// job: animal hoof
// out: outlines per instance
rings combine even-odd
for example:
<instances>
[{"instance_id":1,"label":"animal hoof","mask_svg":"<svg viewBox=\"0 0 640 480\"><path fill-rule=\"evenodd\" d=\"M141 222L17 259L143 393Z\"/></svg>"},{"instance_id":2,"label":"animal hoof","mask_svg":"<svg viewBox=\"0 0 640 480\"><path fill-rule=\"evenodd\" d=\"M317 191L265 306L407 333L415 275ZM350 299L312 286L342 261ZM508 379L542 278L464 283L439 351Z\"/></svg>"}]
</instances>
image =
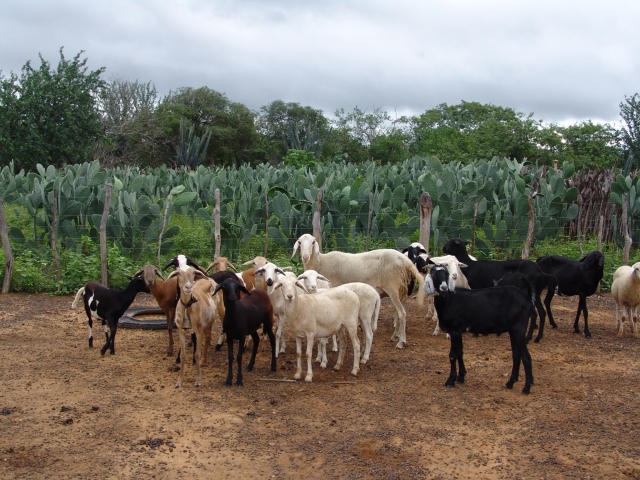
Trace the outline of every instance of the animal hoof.
<instances>
[{"instance_id":1,"label":"animal hoof","mask_svg":"<svg viewBox=\"0 0 640 480\"><path fill-rule=\"evenodd\" d=\"M305 382L310 383L312 382L312 376L309 375L305 377Z\"/></svg>"},{"instance_id":2,"label":"animal hoof","mask_svg":"<svg viewBox=\"0 0 640 480\"><path fill-rule=\"evenodd\" d=\"M351 371L351 375L356 376L358 375L359 369L354 369Z\"/></svg>"}]
</instances>

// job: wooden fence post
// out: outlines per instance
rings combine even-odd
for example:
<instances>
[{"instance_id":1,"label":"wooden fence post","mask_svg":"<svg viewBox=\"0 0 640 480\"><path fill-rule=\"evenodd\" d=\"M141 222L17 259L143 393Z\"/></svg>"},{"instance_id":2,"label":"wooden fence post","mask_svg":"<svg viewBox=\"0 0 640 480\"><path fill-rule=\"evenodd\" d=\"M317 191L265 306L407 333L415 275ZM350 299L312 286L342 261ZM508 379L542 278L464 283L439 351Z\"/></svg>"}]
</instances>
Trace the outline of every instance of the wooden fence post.
<instances>
[{"instance_id":1,"label":"wooden fence post","mask_svg":"<svg viewBox=\"0 0 640 480\"><path fill-rule=\"evenodd\" d=\"M427 192L422 192L420 199L420 224L419 241L429 253L430 231L430 225L433 205L431 195Z\"/></svg>"},{"instance_id":2,"label":"wooden fence post","mask_svg":"<svg viewBox=\"0 0 640 480\"><path fill-rule=\"evenodd\" d=\"M59 283L62 279L61 270L61 265L57 245L58 214L58 193L55 188L53 191L53 204L52 227L50 239L50 244L52 251L54 259L54 263L56 268L56 278Z\"/></svg>"},{"instance_id":3,"label":"wooden fence post","mask_svg":"<svg viewBox=\"0 0 640 480\"><path fill-rule=\"evenodd\" d=\"M4 277L2 287L2 293L9 293L11 281L14 263L14 260L10 243L6 221L3 206L3 198L0 196L0 236L3 245L5 260L5 266Z\"/></svg>"},{"instance_id":4,"label":"wooden fence post","mask_svg":"<svg viewBox=\"0 0 640 480\"><path fill-rule=\"evenodd\" d=\"M628 194L624 194L622 200L622 208L621 227L622 233L624 237L624 242L622 264L627 266L629 262L630 251L632 243L632 239L629 234L628 211Z\"/></svg>"},{"instance_id":5,"label":"wooden fence post","mask_svg":"<svg viewBox=\"0 0 640 480\"><path fill-rule=\"evenodd\" d=\"M534 213L534 209L533 194L534 193L530 192L528 197L529 217L528 231L524 247L522 253L522 259L527 260L529 259L530 250L533 239L535 222Z\"/></svg>"},{"instance_id":6,"label":"wooden fence post","mask_svg":"<svg viewBox=\"0 0 640 480\"><path fill-rule=\"evenodd\" d=\"M264 196L265 200L265 239L263 253L263 255L266 259L268 253L269 233L269 204L268 193L265 192Z\"/></svg>"},{"instance_id":7,"label":"wooden fence post","mask_svg":"<svg viewBox=\"0 0 640 480\"><path fill-rule=\"evenodd\" d=\"M100 243L101 274L101 282L104 286L108 286L108 261L106 241L106 228L109 214L112 188L112 184L108 183L105 186L105 194L104 207L101 220L99 233Z\"/></svg>"},{"instance_id":8,"label":"wooden fence post","mask_svg":"<svg viewBox=\"0 0 640 480\"><path fill-rule=\"evenodd\" d=\"M214 259L220 255L221 232L220 219L220 192L218 188L216 188L214 193L215 197L215 204L213 212L214 218Z\"/></svg>"},{"instance_id":9,"label":"wooden fence post","mask_svg":"<svg viewBox=\"0 0 640 480\"><path fill-rule=\"evenodd\" d=\"M323 193L322 189L319 189L317 195L316 209L313 215L312 219L312 223L313 235L316 239L321 251L322 249L322 234L321 223L320 218L322 205Z\"/></svg>"}]
</instances>

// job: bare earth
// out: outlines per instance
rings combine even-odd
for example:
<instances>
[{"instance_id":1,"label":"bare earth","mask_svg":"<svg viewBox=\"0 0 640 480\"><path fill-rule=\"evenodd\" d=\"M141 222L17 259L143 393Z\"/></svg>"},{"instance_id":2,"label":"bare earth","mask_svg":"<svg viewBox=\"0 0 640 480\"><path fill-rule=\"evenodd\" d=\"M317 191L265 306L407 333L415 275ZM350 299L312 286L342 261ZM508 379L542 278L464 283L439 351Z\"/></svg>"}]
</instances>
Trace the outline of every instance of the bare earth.
<instances>
[{"instance_id":1,"label":"bare earth","mask_svg":"<svg viewBox=\"0 0 640 480\"><path fill-rule=\"evenodd\" d=\"M278 359L278 372L268 372L268 342L261 343L255 370L245 375L245 387L225 387L226 351L210 353L202 387L193 387L194 371L188 364L185 387L176 390L173 358L166 355L167 331L119 329L115 356L98 354L104 338L99 327L94 330L97 348L88 349L85 312L70 309L71 297L12 294L0 296L0 478L13 479L130 479L227 478L342 479L640 479L640 339L616 337L614 306L608 294L589 298L591 339L573 333L572 325L578 298L556 298L553 305L559 329L546 328L541 344L530 343L535 383L529 396L521 395L522 381L511 391L504 387L511 365L508 336L464 337L467 383L451 388L443 387L448 371L448 339L432 336L433 324L411 298L407 302L409 347L400 351L390 342L392 319L389 303L385 301L369 364L355 377L349 376L350 352L341 371L314 369L313 383L273 380L292 379L295 368L295 345L289 341L287 353ZM154 304L151 296L141 294L133 305Z\"/></svg>"}]
</instances>

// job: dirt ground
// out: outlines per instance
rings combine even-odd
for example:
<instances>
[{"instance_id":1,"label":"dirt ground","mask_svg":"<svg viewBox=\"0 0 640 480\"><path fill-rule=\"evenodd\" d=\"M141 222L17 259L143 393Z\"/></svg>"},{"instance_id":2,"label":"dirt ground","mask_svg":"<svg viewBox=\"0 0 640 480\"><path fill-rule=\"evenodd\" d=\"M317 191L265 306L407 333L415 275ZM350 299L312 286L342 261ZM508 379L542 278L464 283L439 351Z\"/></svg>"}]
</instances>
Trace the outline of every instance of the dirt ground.
<instances>
[{"instance_id":1,"label":"dirt ground","mask_svg":"<svg viewBox=\"0 0 640 480\"><path fill-rule=\"evenodd\" d=\"M349 374L350 353L341 372L315 367L313 384L291 381L295 370L295 346L291 341L274 374L268 370L268 342L262 342L254 371L244 375L245 387L225 387L226 351L210 353L202 387L193 386L194 371L189 364L184 388L175 389L174 358L166 356L167 334L164 330L119 329L115 355L99 356L104 334L95 328L96 348L88 349L85 312L70 309L71 297L10 294L0 296L0 479L176 479L180 478L389 479L640 479L640 339L616 337L614 306L608 294L589 298L591 339L573 333L572 324L578 298L555 298L553 306L559 329L547 328L540 344L530 343L535 383L529 396L521 394L522 381L511 391L504 387L511 364L508 336L464 337L467 383L451 388L443 387L448 371L448 341L443 335L432 337L433 324L411 298L408 302L408 347L399 351L391 341L392 323L390 303L384 303L370 361L355 378ZM153 298L142 293L133 305L153 305Z\"/></svg>"}]
</instances>

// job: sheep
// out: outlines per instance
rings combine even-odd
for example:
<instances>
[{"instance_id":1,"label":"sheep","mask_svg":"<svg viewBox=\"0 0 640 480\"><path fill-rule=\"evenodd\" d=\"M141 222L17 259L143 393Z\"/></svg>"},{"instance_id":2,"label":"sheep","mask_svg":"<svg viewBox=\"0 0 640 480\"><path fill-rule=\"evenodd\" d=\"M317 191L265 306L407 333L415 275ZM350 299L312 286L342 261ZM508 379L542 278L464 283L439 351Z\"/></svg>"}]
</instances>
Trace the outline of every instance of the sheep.
<instances>
[{"instance_id":1,"label":"sheep","mask_svg":"<svg viewBox=\"0 0 640 480\"><path fill-rule=\"evenodd\" d=\"M305 378L305 382L311 382L313 377L311 358L314 338L327 337L333 334L337 334L341 328L345 328L352 342L353 354L353 367L350 374L357 376L359 370L360 344L357 333L360 302L357 295L349 289L339 286L322 291L312 295L304 293L299 294L298 290L304 291L304 287L297 279L281 276L274 286L274 293L280 290L284 301L284 317L287 328L296 339L296 348L297 368L293 379L300 380L302 371L301 359L302 343L302 337L306 338L307 373ZM340 348L338 354L338 358L333 370L339 370L344 360L345 348Z\"/></svg>"},{"instance_id":2,"label":"sheep","mask_svg":"<svg viewBox=\"0 0 640 480\"><path fill-rule=\"evenodd\" d=\"M421 273L426 274L427 270L426 265L427 251L423 245L419 242L413 242L407 247L402 250L402 253L406 255L416 266Z\"/></svg>"},{"instance_id":3,"label":"sheep","mask_svg":"<svg viewBox=\"0 0 640 480\"><path fill-rule=\"evenodd\" d=\"M96 282L88 282L78 290L70 308L75 309L82 298L88 320L89 332L88 345L93 348L92 326L94 317L101 320L106 338L106 342L100 352L103 356L109 348L111 355L115 354L115 338L119 319L129 307L139 292L150 292L140 271L131 277L127 286L122 291L108 288Z\"/></svg>"},{"instance_id":4,"label":"sheep","mask_svg":"<svg viewBox=\"0 0 640 480\"><path fill-rule=\"evenodd\" d=\"M470 287L467 279L462 270L468 266L461 262L453 255L442 255L444 256L428 257L426 258L418 257L417 264L419 271L427 271L427 265L429 261L435 264L444 265L454 281L456 288L462 288L469 289ZM432 334L435 336L439 335L440 330L438 322L437 313L429 308L428 313L431 317L435 316L436 325ZM428 307L433 306L432 299L430 296L431 302L428 302Z\"/></svg>"},{"instance_id":5,"label":"sheep","mask_svg":"<svg viewBox=\"0 0 640 480\"><path fill-rule=\"evenodd\" d=\"M150 292L154 297L160 308L166 315L169 344L167 351L167 355L173 355L174 344L173 335L173 329L175 318L176 305L178 301L177 292L177 278L173 277L165 280L158 268L153 265L148 264L143 266L142 271L143 277Z\"/></svg>"},{"instance_id":6,"label":"sheep","mask_svg":"<svg viewBox=\"0 0 640 480\"><path fill-rule=\"evenodd\" d=\"M263 331L268 335L271 347L271 371L276 371L275 338L272 330L273 320L273 308L267 293L260 290L249 291L246 287L230 279L226 279L215 287L214 294L221 290L225 309L225 313L223 321L223 328L227 338L228 354L228 373L225 385L231 385L233 377L233 340L238 340L236 385L243 386L242 369L242 357L244 349L244 340L247 335L251 335L253 342L251 358L247 367L250 372L253 368L259 343L258 327L262 326ZM241 297L240 292L246 294Z\"/></svg>"},{"instance_id":7,"label":"sheep","mask_svg":"<svg viewBox=\"0 0 640 480\"><path fill-rule=\"evenodd\" d=\"M532 364L527 345L526 331L530 316L534 313L534 305L535 289L531 284L528 293L516 286L509 285L472 290L457 289L445 266L441 265L433 265L429 269L425 282L425 292L429 295L435 295L434 302L442 330L450 334L450 374L445 383L446 387L453 387L456 382L463 383L467 372L463 360L463 351L462 334L467 331L476 334L509 333L512 351L512 371L506 387L511 389L519 376L520 363L524 364L525 376L525 383L522 393L528 394L533 383Z\"/></svg>"},{"instance_id":8,"label":"sheep","mask_svg":"<svg viewBox=\"0 0 640 480\"><path fill-rule=\"evenodd\" d=\"M518 272L528 277L536 290L535 301L536 310L540 320L539 332L534 341L538 342L542 339L545 318L547 314L552 317L550 304L556 288L556 281L554 277L546 273L534 261L517 259L501 261L487 260L474 260L467 254L466 247L468 242L455 238L447 241L443 247L443 252L454 256L461 262L468 266L463 270L471 289L492 287L506 274ZM545 288L547 292L543 306L541 295ZM534 326L529 332L533 333Z\"/></svg>"},{"instance_id":9,"label":"sheep","mask_svg":"<svg viewBox=\"0 0 640 480\"><path fill-rule=\"evenodd\" d=\"M267 262L255 270L256 288L267 292L272 302L274 313L274 320L276 327L276 332L275 336L276 342L276 357L281 353L285 353L284 328L284 304L281 295L275 295L273 291L274 285L278 279L278 275L288 276L294 279L297 277L291 272L286 272L272 262Z\"/></svg>"},{"instance_id":10,"label":"sheep","mask_svg":"<svg viewBox=\"0 0 640 480\"><path fill-rule=\"evenodd\" d=\"M201 369L207 357L208 347L212 325L216 320L220 321L217 310L218 299L214 296L216 286L216 282L196 268L188 266L183 269L177 268L167 278L176 278L178 299L175 315L175 322L179 332L180 342L179 357L180 367L176 388L181 387L184 379L184 359L186 355L186 336L184 331L188 328L192 328L195 334L195 343L194 362L196 366L196 375L195 386L202 385Z\"/></svg>"},{"instance_id":11,"label":"sheep","mask_svg":"<svg viewBox=\"0 0 640 480\"><path fill-rule=\"evenodd\" d=\"M584 334L586 338L592 337L588 327L588 312L586 298L595 293L604 271L604 255L598 251L592 251L577 261L565 257L554 255L539 257L536 262L544 272L555 277L557 284L557 294L569 296L579 295L579 302L574 324L574 333L580 333L578 322L582 310L584 321ZM558 328L549 307L549 322L553 328Z\"/></svg>"},{"instance_id":12,"label":"sheep","mask_svg":"<svg viewBox=\"0 0 640 480\"><path fill-rule=\"evenodd\" d=\"M360 361L363 365L369 360L373 337L373 333L377 330L377 325L381 302L380 296L375 288L363 282L349 282L341 285L351 290L358 295L360 303L359 314L359 319L365 342L365 346ZM323 282L330 283L325 277L314 270L310 269L305 271L297 277L302 283L306 291L310 293L316 293L318 290L318 281ZM318 349L322 351L322 363L326 364L326 342Z\"/></svg>"},{"instance_id":13,"label":"sheep","mask_svg":"<svg viewBox=\"0 0 640 480\"><path fill-rule=\"evenodd\" d=\"M304 234L297 239L294 245L292 258L299 247L304 270L314 269L326 277L335 286L351 282L361 282L369 284L384 294L388 295L395 309L394 333L390 339L397 340L396 348L403 348L406 344L406 311L402 302L411 292L416 281L419 287L418 304L422 305L424 301L422 290L424 279L415 266L407 257L398 251L391 249L379 249L355 254L338 251L333 251L325 254L321 253L317 240L311 234Z\"/></svg>"},{"instance_id":14,"label":"sheep","mask_svg":"<svg viewBox=\"0 0 640 480\"><path fill-rule=\"evenodd\" d=\"M616 305L617 335L621 337L624 335L625 316L631 325L634 337L638 337L639 334L636 322L640 320L637 316L640 303L640 261L631 266L625 265L618 267L614 273L611 288L611 293Z\"/></svg>"},{"instance_id":15,"label":"sheep","mask_svg":"<svg viewBox=\"0 0 640 480\"><path fill-rule=\"evenodd\" d=\"M238 272L236 268L227 257L218 256L206 269L208 273L213 267L214 272L225 271L229 269L233 270L242 281L248 290L253 290L255 287L255 268L264 265L267 261L266 257L257 256L253 259L242 264L245 265L253 265L253 268Z\"/></svg>"}]
</instances>

